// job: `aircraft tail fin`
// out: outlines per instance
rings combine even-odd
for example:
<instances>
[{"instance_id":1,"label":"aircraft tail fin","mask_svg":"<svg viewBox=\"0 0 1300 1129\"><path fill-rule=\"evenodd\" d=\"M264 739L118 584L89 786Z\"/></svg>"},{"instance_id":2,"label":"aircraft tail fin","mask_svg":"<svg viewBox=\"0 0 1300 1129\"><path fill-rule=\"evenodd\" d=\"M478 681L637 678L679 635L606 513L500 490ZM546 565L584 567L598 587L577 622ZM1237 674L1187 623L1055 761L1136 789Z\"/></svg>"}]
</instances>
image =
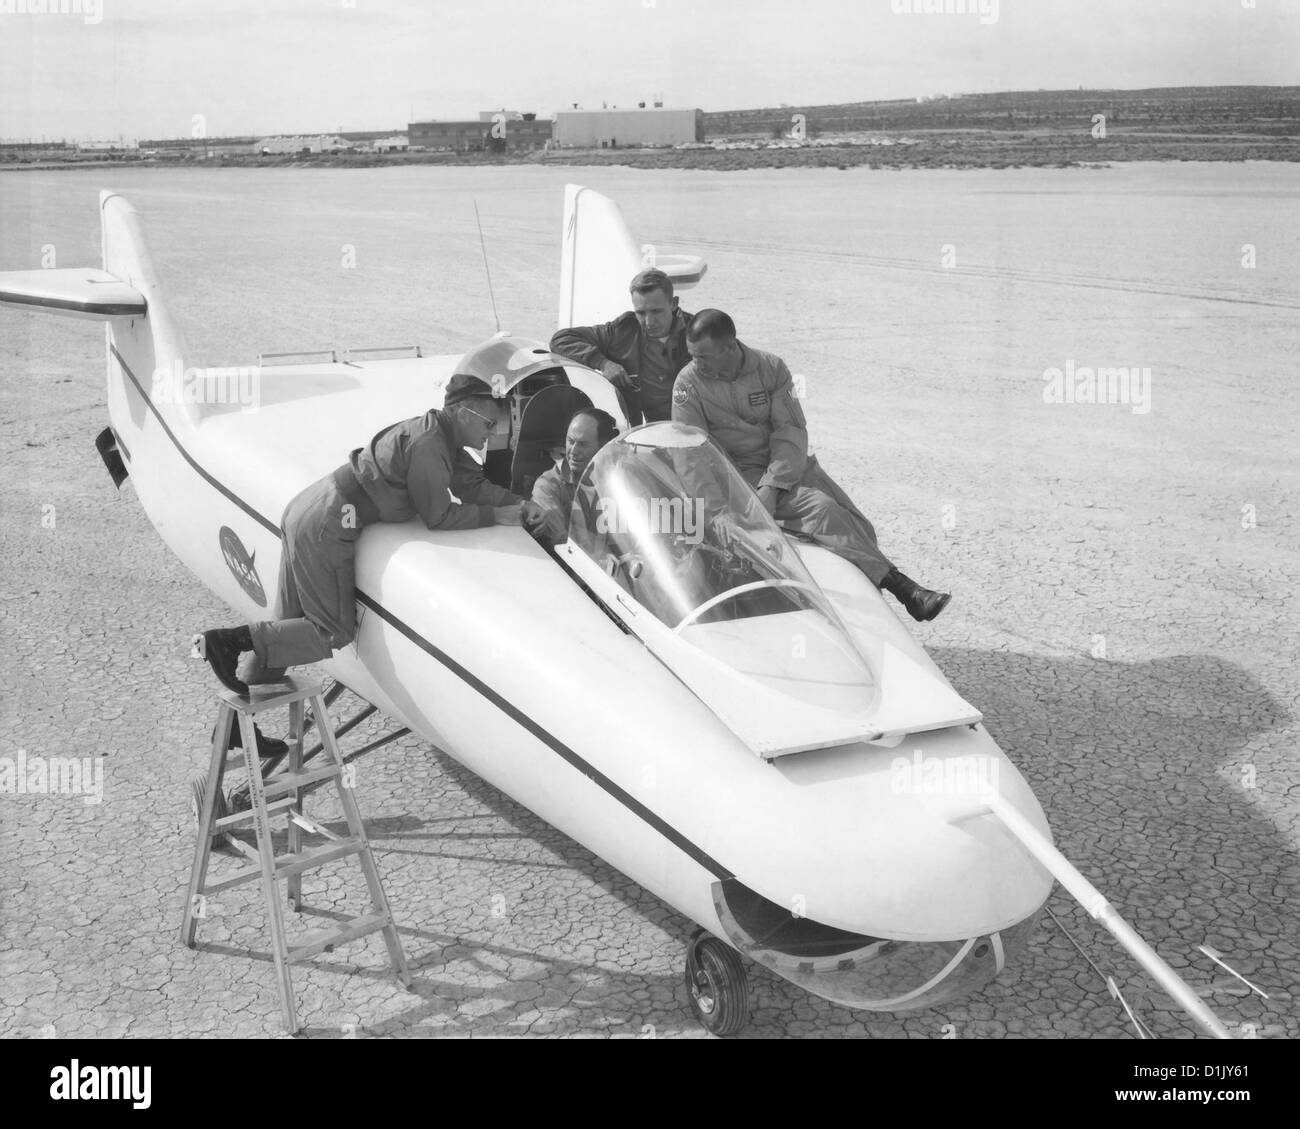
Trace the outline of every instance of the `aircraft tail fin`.
<instances>
[{"instance_id":1,"label":"aircraft tail fin","mask_svg":"<svg viewBox=\"0 0 1300 1129\"><path fill-rule=\"evenodd\" d=\"M136 211L125 198L112 191L103 191L100 195L102 245L104 271L138 293L146 305L145 316L115 316L108 319L109 379L111 397L113 381L125 379L139 383L142 395L147 396L157 373L184 369L188 354L184 338L170 316ZM176 403L162 405L163 413L176 412L197 415L195 404Z\"/></svg>"},{"instance_id":2,"label":"aircraft tail fin","mask_svg":"<svg viewBox=\"0 0 1300 1129\"><path fill-rule=\"evenodd\" d=\"M565 198L558 328L594 324L612 320L628 309L628 284L637 272L654 266L669 275L678 291L698 283L708 269L704 259L696 255L661 254L651 245L640 246L634 239L618 206L611 199L581 185L567 184Z\"/></svg>"},{"instance_id":3,"label":"aircraft tail fin","mask_svg":"<svg viewBox=\"0 0 1300 1129\"><path fill-rule=\"evenodd\" d=\"M565 198L558 328L610 321L628 309L628 282L643 267L641 250L633 238L617 205L607 197L580 185L567 184Z\"/></svg>"}]
</instances>

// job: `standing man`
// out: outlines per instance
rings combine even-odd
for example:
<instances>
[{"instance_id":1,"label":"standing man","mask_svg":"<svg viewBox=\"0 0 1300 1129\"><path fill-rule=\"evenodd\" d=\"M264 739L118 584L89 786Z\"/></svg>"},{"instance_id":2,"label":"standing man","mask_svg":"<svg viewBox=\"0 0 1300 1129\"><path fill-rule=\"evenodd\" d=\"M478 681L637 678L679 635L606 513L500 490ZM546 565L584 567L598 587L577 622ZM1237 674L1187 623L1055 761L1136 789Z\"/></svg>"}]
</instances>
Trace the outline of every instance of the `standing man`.
<instances>
[{"instance_id":1,"label":"standing man","mask_svg":"<svg viewBox=\"0 0 1300 1129\"><path fill-rule=\"evenodd\" d=\"M927 590L897 570L879 549L872 525L809 453L806 420L794 392L790 371L779 357L743 345L737 339L733 320L720 310L706 309L695 316L686 334L692 361L678 376L672 396L672 420L702 428L723 448L770 514L796 532L802 532L858 567L874 585L894 595L916 621L933 620L949 602L950 594Z\"/></svg>"},{"instance_id":2,"label":"standing man","mask_svg":"<svg viewBox=\"0 0 1300 1129\"><path fill-rule=\"evenodd\" d=\"M684 331L692 316L679 308L670 277L659 269L646 269L635 275L630 284L632 310L603 325L560 329L551 337L550 350L601 372L618 391L628 422L634 426L643 422L667 420L671 417L671 395L676 377L690 360Z\"/></svg>"},{"instance_id":3,"label":"standing man","mask_svg":"<svg viewBox=\"0 0 1300 1129\"><path fill-rule=\"evenodd\" d=\"M503 410L484 381L460 373L449 380L443 408L394 424L378 433L366 447L353 450L347 462L297 495L287 506L282 521L284 545L279 576L276 620L203 632L201 650L221 683L234 692L247 695L247 684L237 672L241 654L252 651L255 660L246 674L248 681L271 681L287 667L321 661L355 638L355 544L364 526L376 522L403 522L418 514L429 529L458 530L501 524L516 525L540 521L540 508L479 477L470 478L454 469L462 447L482 448ZM451 502L451 490L462 500Z\"/></svg>"},{"instance_id":4,"label":"standing man","mask_svg":"<svg viewBox=\"0 0 1300 1129\"><path fill-rule=\"evenodd\" d=\"M532 500L542 511L541 524L532 528L535 535L544 535L553 545L567 540L571 510L579 479L596 452L618 435L616 420L605 411L593 408L581 408L571 417L566 434L565 455L562 461L538 477L532 488Z\"/></svg>"}]
</instances>

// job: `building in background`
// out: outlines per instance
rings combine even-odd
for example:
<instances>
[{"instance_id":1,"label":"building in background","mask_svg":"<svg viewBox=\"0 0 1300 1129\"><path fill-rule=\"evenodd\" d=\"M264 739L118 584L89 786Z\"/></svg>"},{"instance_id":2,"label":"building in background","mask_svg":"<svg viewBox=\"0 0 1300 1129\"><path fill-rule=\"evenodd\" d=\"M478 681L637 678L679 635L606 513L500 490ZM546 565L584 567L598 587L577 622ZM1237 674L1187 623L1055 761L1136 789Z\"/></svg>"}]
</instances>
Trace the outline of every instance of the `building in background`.
<instances>
[{"instance_id":1,"label":"building in background","mask_svg":"<svg viewBox=\"0 0 1300 1129\"><path fill-rule=\"evenodd\" d=\"M225 137L197 138L191 137L145 140L138 142L142 156L164 160L200 160L230 156L252 155L258 152L259 139L253 137Z\"/></svg>"},{"instance_id":2,"label":"building in background","mask_svg":"<svg viewBox=\"0 0 1300 1129\"><path fill-rule=\"evenodd\" d=\"M333 135L297 135L265 138L259 144L259 152L264 155L271 155L337 152L352 148L352 143L344 138Z\"/></svg>"},{"instance_id":3,"label":"building in background","mask_svg":"<svg viewBox=\"0 0 1300 1129\"><path fill-rule=\"evenodd\" d=\"M499 123L493 117L502 111L492 111L485 120L469 121L437 121L413 122L409 124L407 133L410 149L445 150L461 152L483 151L487 152L524 151L546 148L552 136L552 122L548 120L529 120L529 115L521 115L520 120L506 119Z\"/></svg>"},{"instance_id":4,"label":"building in background","mask_svg":"<svg viewBox=\"0 0 1300 1129\"><path fill-rule=\"evenodd\" d=\"M77 143L76 148L79 153L93 153L98 154L124 152L134 152L139 149L138 141L120 139L115 141L89 141Z\"/></svg>"},{"instance_id":5,"label":"building in background","mask_svg":"<svg viewBox=\"0 0 1300 1129\"><path fill-rule=\"evenodd\" d=\"M657 106L650 108L585 110L573 109L556 111L554 127L554 142L556 146L568 148L609 148L680 145L704 140L703 115L699 109L665 109Z\"/></svg>"}]
</instances>

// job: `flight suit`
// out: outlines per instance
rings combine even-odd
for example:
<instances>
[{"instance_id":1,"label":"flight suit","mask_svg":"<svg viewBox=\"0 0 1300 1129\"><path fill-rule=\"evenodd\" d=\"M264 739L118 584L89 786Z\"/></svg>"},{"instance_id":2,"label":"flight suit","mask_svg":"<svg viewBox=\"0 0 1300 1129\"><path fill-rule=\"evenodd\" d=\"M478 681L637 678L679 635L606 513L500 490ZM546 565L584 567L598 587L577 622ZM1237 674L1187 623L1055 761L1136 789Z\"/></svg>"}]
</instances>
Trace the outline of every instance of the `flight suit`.
<instances>
[{"instance_id":1,"label":"flight suit","mask_svg":"<svg viewBox=\"0 0 1300 1129\"><path fill-rule=\"evenodd\" d=\"M552 544L557 544L567 539L572 507L577 487L577 479L573 474L566 458L537 478L532 488L531 497L544 511L542 530Z\"/></svg>"},{"instance_id":2,"label":"flight suit","mask_svg":"<svg viewBox=\"0 0 1300 1129\"><path fill-rule=\"evenodd\" d=\"M678 375L673 391L672 420L704 429L720 445L752 488L772 486L779 492L774 517L794 531L806 534L855 565L878 587L893 566L878 548L874 527L808 451L807 426L788 368L780 357L741 345L742 361L732 380L700 377L693 362Z\"/></svg>"},{"instance_id":3,"label":"flight suit","mask_svg":"<svg viewBox=\"0 0 1300 1129\"><path fill-rule=\"evenodd\" d=\"M352 642L355 635L355 544L364 526L377 522L403 522L418 514L428 529L474 529L494 524L493 507L517 504L522 500L462 466L450 422L441 412L435 411L397 423L377 434L366 447L352 451L350 460L291 499L282 517L283 547L276 604L277 619L250 624L254 658L245 658L246 683L276 679L285 667L319 661ZM451 492L461 499L461 505L451 501Z\"/></svg>"},{"instance_id":4,"label":"flight suit","mask_svg":"<svg viewBox=\"0 0 1300 1129\"><path fill-rule=\"evenodd\" d=\"M633 311L627 311L611 322L589 327L570 327L557 330L550 340L551 351L599 371L606 361L616 362L637 379L635 390L618 390L630 425L670 419L671 413L671 395L677 375L690 360L685 338L686 328L693 315L677 309L674 314L669 336L661 343L647 337Z\"/></svg>"}]
</instances>

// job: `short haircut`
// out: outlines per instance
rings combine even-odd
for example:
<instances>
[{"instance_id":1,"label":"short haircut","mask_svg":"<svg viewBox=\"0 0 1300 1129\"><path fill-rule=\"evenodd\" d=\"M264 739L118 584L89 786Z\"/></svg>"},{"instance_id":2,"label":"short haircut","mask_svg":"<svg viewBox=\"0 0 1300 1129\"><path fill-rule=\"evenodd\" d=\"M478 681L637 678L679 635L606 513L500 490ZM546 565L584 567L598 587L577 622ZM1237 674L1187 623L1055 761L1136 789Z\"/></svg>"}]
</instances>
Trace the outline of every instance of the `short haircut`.
<instances>
[{"instance_id":1,"label":"short haircut","mask_svg":"<svg viewBox=\"0 0 1300 1129\"><path fill-rule=\"evenodd\" d=\"M735 340L737 336L735 324L729 315L720 310L707 308L696 313L687 328L686 334L688 342L697 342L705 337L715 341Z\"/></svg>"},{"instance_id":2,"label":"short haircut","mask_svg":"<svg viewBox=\"0 0 1300 1129\"><path fill-rule=\"evenodd\" d=\"M642 271L635 275L629 286L629 293L649 294L655 290L662 290L667 298L672 299L674 292L672 280L666 273L659 269L651 268Z\"/></svg>"},{"instance_id":3,"label":"short haircut","mask_svg":"<svg viewBox=\"0 0 1300 1129\"><path fill-rule=\"evenodd\" d=\"M566 434L569 426L576 420L582 417L587 417L593 420L597 429L597 441L602 446L614 439L619 433L616 421L608 412L592 407L583 407L574 412L566 426Z\"/></svg>"}]
</instances>

